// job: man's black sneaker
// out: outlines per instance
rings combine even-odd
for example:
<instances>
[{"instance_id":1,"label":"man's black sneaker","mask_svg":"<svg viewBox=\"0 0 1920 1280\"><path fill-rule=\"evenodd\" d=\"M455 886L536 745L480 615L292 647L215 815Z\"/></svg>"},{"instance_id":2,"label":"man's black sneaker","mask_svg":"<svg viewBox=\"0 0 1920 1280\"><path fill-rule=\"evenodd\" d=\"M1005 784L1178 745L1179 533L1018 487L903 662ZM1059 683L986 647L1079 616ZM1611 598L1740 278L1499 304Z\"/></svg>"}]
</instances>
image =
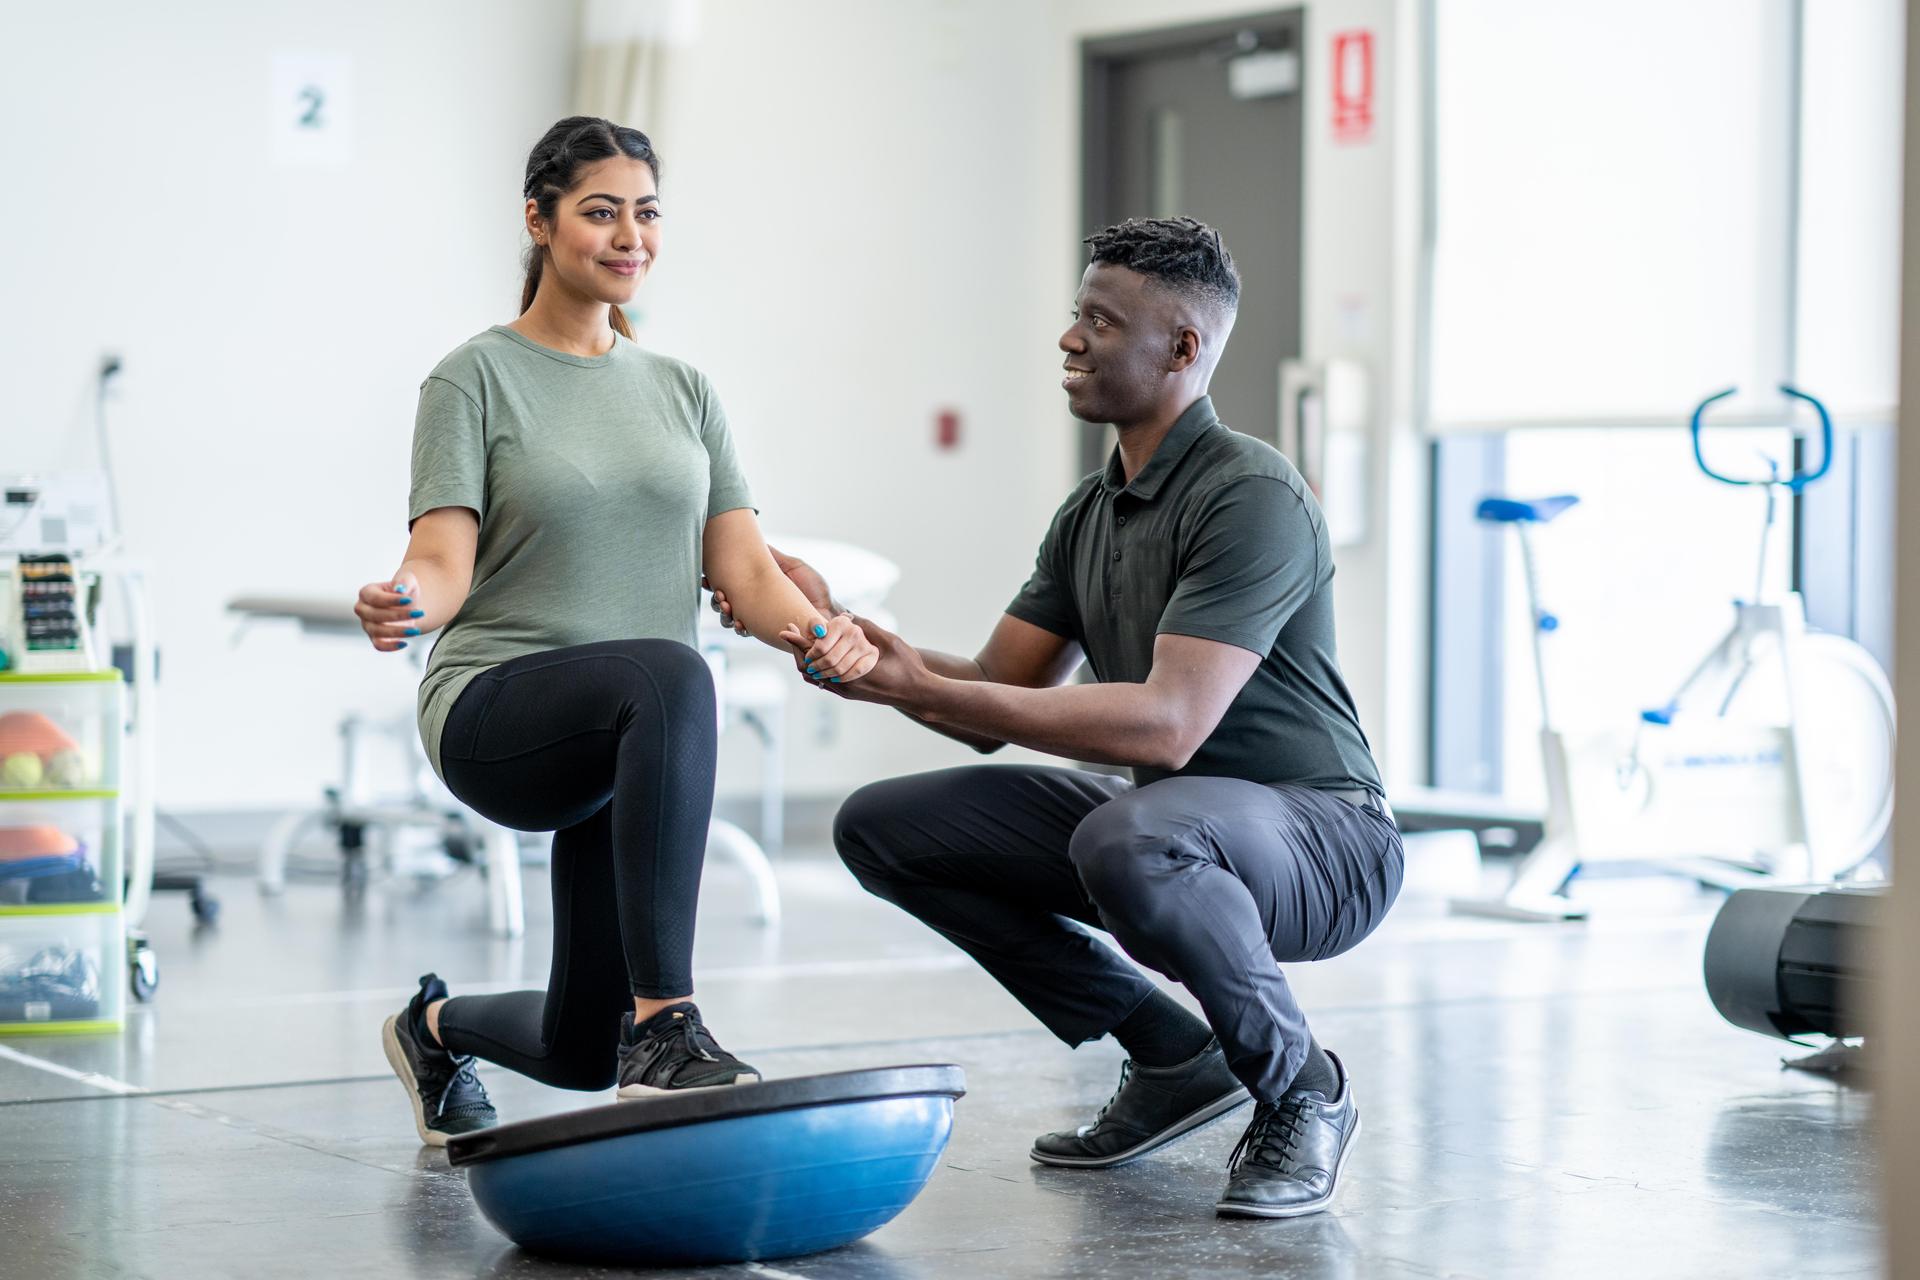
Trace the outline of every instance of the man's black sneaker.
<instances>
[{"instance_id":1,"label":"man's black sneaker","mask_svg":"<svg viewBox=\"0 0 1920 1280\"><path fill-rule=\"evenodd\" d=\"M1036 1139L1029 1157L1046 1165L1102 1169L1125 1164L1196 1131L1248 1101L1243 1085L1230 1071L1218 1040L1210 1038L1205 1048L1186 1062L1163 1068L1144 1067L1130 1060L1123 1064L1119 1086L1092 1123L1073 1131L1050 1133Z\"/></svg>"},{"instance_id":2,"label":"man's black sneaker","mask_svg":"<svg viewBox=\"0 0 1920 1280\"><path fill-rule=\"evenodd\" d=\"M421 1142L434 1146L445 1146L450 1137L494 1126L499 1118L477 1076L472 1055L456 1056L433 1042L425 1024L425 1005L448 996L446 985L434 974L422 976L420 989L405 1009L387 1019L381 1032L385 1055L410 1097Z\"/></svg>"},{"instance_id":3,"label":"man's black sneaker","mask_svg":"<svg viewBox=\"0 0 1920 1280\"><path fill-rule=\"evenodd\" d=\"M1252 1121L1229 1161L1229 1182L1216 1208L1220 1215L1271 1218L1299 1216L1325 1210L1334 1198L1341 1170L1360 1127L1350 1079L1338 1057L1329 1053L1339 1076L1339 1094L1330 1100L1316 1090L1292 1089L1283 1094L1278 1104L1258 1104Z\"/></svg>"},{"instance_id":4,"label":"man's black sneaker","mask_svg":"<svg viewBox=\"0 0 1920 1280\"><path fill-rule=\"evenodd\" d=\"M761 1079L758 1072L720 1047L703 1023L695 1005L685 1001L660 1012L636 1030L631 1011L624 1015L619 1050L619 1098L632 1099L685 1090L754 1083Z\"/></svg>"}]
</instances>

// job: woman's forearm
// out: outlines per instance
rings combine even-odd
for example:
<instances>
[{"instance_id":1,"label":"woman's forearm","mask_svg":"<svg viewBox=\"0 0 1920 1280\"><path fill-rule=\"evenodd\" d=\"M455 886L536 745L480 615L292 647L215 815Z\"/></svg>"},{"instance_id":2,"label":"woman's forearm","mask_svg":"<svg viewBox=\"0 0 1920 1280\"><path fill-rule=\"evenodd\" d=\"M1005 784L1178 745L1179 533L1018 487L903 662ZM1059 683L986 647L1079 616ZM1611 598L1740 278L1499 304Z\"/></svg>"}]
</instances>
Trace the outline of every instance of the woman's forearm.
<instances>
[{"instance_id":1,"label":"woman's forearm","mask_svg":"<svg viewBox=\"0 0 1920 1280\"><path fill-rule=\"evenodd\" d=\"M788 644L780 639L780 631L790 627L809 637L818 612L786 575L780 572L768 557L765 571L749 573L743 583L719 585L731 604L733 616L757 639L790 655L792 651Z\"/></svg>"},{"instance_id":2,"label":"woman's forearm","mask_svg":"<svg viewBox=\"0 0 1920 1280\"><path fill-rule=\"evenodd\" d=\"M424 615L414 620L414 624L422 635L439 629L451 621L464 603L471 584L471 575L458 572L438 557L414 554L403 561L393 579L394 584L411 588L414 608Z\"/></svg>"}]
</instances>

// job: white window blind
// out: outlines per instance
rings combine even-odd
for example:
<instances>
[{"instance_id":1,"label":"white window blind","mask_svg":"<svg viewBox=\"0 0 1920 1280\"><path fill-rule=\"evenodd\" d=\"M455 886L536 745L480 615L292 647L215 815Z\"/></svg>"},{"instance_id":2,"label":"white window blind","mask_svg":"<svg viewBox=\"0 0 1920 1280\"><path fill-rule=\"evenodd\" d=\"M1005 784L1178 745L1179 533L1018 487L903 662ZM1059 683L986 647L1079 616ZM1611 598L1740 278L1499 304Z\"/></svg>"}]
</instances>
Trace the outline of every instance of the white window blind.
<instances>
[{"instance_id":1,"label":"white window blind","mask_svg":"<svg viewBox=\"0 0 1920 1280\"><path fill-rule=\"evenodd\" d=\"M1677 421L1704 395L1736 383L1756 395L1742 407L1767 408L1778 401L1757 395L1779 380L1791 350L1792 6L1751 0L1617 0L1606 5L1541 4L1536 0L1447 0L1436 6L1435 93L1436 188L1430 419L1437 430Z\"/></svg>"}]
</instances>

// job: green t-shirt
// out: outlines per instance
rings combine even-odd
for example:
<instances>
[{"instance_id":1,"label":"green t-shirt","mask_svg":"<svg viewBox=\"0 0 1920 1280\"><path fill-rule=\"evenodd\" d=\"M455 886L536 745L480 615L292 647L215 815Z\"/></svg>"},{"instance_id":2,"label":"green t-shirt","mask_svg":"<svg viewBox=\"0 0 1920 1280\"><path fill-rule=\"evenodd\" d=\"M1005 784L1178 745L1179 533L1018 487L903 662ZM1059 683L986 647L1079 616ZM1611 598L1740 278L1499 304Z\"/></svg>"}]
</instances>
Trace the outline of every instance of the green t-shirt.
<instances>
[{"instance_id":1,"label":"green t-shirt","mask_svg":"<svg viewBox=\"0 0 1920 1280\"><path fill-rule=\"evenodd\" d=\"M440 736L448 713L471 678L503 662L535 652L615 639L660 638L695 644L704 522L726 511L753 506L722 410L708 379L685 363L644 350L623 337L601 357L580 357L539 346L507 327L495 326L448 354L422 384L413 443L409 523L434 507L468 507L480 516L472 591L434 647L419 694L419 727L433 767L440 771Z\"/></svg>"}]
</instances>

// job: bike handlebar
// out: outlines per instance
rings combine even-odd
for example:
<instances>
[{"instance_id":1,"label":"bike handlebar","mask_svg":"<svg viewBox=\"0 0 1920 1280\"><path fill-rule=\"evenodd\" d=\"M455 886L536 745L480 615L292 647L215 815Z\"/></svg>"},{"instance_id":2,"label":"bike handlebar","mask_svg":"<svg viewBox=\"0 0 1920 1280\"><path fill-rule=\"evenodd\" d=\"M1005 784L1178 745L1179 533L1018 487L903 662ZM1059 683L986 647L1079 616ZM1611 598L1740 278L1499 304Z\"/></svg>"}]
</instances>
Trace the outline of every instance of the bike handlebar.
<instances>
[{"instance_id":1,"label":"bike handlebar","mask_svg":"<svg viewBox=\"0 0 1920 1280\"><path fill-rule=\"evenodd\" d=\"M1692 414L1690 431L1692 447L1697 465L1710 478L1730 485L1751 486L1781 486L1796 494L1808 485L1822 478L1829 470L1833 460L1833 427L1829 412L1821 401L1785 383L1778 388L1783 394L1811 405L1818 415L1821 429L1821 459L1818 468L1809 472L1796 467L1786 479L1780 478L1780 468L1769 458L1771 473L1767 478L1754 479L1729 476L1714 470L1705 459L1702 447L1703 416L1710 405L1736 394L1737 388L1729 388L1702 401Z\"/></svg>"}]
</instances>

